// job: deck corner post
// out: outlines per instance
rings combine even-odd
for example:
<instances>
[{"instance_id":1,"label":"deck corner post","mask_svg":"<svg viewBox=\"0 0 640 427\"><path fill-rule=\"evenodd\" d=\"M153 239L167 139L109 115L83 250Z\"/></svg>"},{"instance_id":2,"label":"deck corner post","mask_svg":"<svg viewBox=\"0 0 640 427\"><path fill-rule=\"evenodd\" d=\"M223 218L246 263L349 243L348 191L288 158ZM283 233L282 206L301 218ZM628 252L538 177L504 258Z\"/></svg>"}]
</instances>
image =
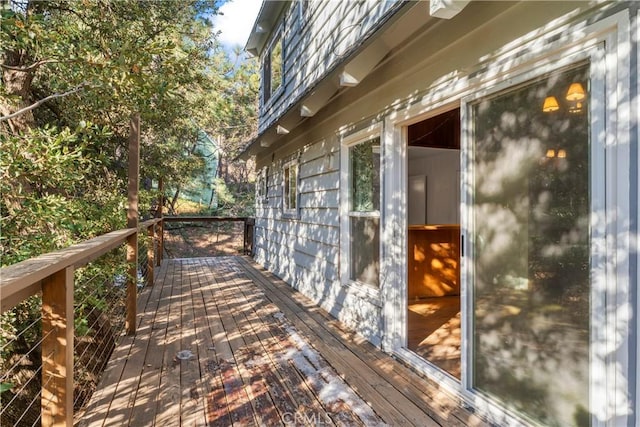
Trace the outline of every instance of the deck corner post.
<instances>
[{"instance_id":1,"label":"deck corner post","mask_svg":"<svg viewBox=\"0 0 640 427\"><path fill-rule=\"evenodd\" d=\"M135 232L127 238L127 257L128 269L126 305L127 309L126 314L125 328L128 335L133 335L136 331L137 299L137 277L138 255L138 202L139 180L140 140L140 114L136 113L131 118L130 125L129 148L128 189L127 227L135 229Z\"/></svg>"},{"instance_id":2,"label":"deck corner post","mask_svg":"<svg viewBox=\"0 0 640 427\"><path fill-rule=\"evenodd\" d=\"M41 346L42 360L42 391L41 395L42 425L51 426L68 426L73 425L73 386L74 348L74 310L73 305L74 267L70 266L53 274L42 281L42 342Z\"/></svg>"},{"instance_id":3,"label":"deck corner post","mask_svg":"<svg viewBox=\"0 0 640 427\"><path fill-rule=\"evenodd\" d=\"M243 255L247 255L247 251L248 243L247 239L248 235L248 224L246 216L243 220Z\"/></svg>"},{"instance_id":4,"label":"deck corner post","mask_svg":"<svg viewBox=\"0 0 640 427\"><path fill-rule=\"evenodd\" d=\"M253 255L253 247L254 231L255 219L251 217L245 217L244 220L244 255Z\"/></svg>"}]
</instances>

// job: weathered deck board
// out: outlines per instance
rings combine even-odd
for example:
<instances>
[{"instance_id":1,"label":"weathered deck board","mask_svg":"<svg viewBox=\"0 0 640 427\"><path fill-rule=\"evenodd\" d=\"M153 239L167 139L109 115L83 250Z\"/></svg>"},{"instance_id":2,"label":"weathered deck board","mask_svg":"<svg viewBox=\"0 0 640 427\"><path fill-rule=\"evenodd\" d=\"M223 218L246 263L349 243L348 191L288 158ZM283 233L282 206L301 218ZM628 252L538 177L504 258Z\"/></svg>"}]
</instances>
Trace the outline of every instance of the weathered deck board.
<instances>
[{"instance_id":1,"label":"weathered deck board","mask_svg":"<svg viewBox=\"0 0 640 427\"><path fill-rule=\"evenodd\" d=\"M171 286L153 286L153 294L156 299L151 298L148 305L145 309L142 322L146 328L150 328L150 336L139 386L137 391L134 405L131 411L130 425L151 425L155 417L157 394L160 382L160 375L162 367L163 350L161 341L165 338L169 303L168 297L171 293ZM163 264L161 272L156 279L156 283L164 283L167 279L167 264ZM144 321L148 319L149 323Z\"/></svg>"},{"instance_id":2,"label":"weathered deck board","mask_svg":"<svg viewBox=\"0 0 640 427\"><path fill-rule=\"evenodd\" d=\"M433 382L420 377L408 367L394 361L391 364L389 356L383 353L354 333L343 328L340 323L314 304L306 297L292 289L284 282L251 261L240 259L240 263L248 266L247 271L249 275L253 275L258 281L265 281L279 290L276 294L283 298L283 307L288 307L292 310L288 315L296 326L303 328L308 326L309 332L318 335L323 328L327 331L343 346L347 348L364 361L366 365L375 371L374 375L383 378L397 389L407 398L443 426L481 426L486 424L476 416L462 408L456 399L452 399L450 395ZM299 309L304 306L304 310Z\"/></svg>"},{"instance_id":3,"label":"weathered deck board","mask_svg":"<svg viewBox=\"0 0 640 427\"><path fill-rule=\"evenodd\" d=\"M81 422L82 426L158 425L164 427L176 425L215 426L242 425L414 425L419 426L482 425L480 420L460 407L457 401L438 387L342 328L339 323L276 277L263 271L248 258L237 257L164 260L153 288L145 289L140 299L136 338L126 337L115 351L106 373ZM178 358L185 349L194 356L188 358Z\"/></svg>"}]
</instances>

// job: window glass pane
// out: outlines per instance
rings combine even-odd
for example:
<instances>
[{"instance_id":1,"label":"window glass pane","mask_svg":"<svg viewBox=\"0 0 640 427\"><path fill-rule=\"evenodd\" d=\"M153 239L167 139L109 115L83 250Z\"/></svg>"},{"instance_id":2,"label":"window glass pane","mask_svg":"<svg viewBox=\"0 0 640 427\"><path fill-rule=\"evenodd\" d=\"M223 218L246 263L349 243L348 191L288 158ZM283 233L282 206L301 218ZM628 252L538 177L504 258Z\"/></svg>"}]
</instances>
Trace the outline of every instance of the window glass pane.
<instances>
[{"instance_id":1,"label":"window glass pane","mask_svg":"<svg viewBox=\"0 0 640 427\"><path fill-rule=\"evenodd\" d=\"M362 143L350 148L351 179L351 198L352 202L351 211L361 212L376 211L380 210L380 139L376 138Z\"/></svg>"},{"instance_id":2,"label":"window glass pane","mask_svg":"<svg viewBox=\"0 0 640 427\"><path fill-rule=\"evenodd\" d=\"M289 199L290 189L290 168L285 166L284 171L284 175L283 179L284 185L283 200L285 209L289 209L290 197Z\"/></svg>"},{"instance_id":3,"label":"window glass pane","mask_svg":"<svg viewBox=\"0 0 640 427\"><path fill-rule=\"evenodd\" d=\"M379 285L379 228L380 230L379 218L373 217L350 217L351 252L351 280L358 281L378 287Z\"/></svg>"},{"instance_id":4,"label":"window glass pane","mask_svg":"<svg viewBox=\"0 0 640 427\"><path fill-rule=\"evenodd\" d=\"M283 195L283 202L285 210L292 210L296 209L297 205L297 165L290 165L283 168L283 180L284 184Z\"/></svg>"},{"instance_id":5,"label":"window glass pane","mask_svg":"<svg viewBox=\"0 0 640 427\"><path fill-rule=\"evenodd\" d=\"M282 49L282 40L279 35L277 41L273 45L270 55L271 75L271 93L273 93L281 86L282 82L282 65L283 63L282 58L283 54Z\"/></svg>"},{"instance_id":6,"label":"window glass pane","mask_svg":"<svg viewBox=\"0 0 640 427\"><path fill-rule=\"evenodd\" d=\"M297 206L297 167L293 166L289 168L289 190L288 194L289 202L289 208L294 210Z\"/></svg>"},{"instance_id":7,"label":"window glass pane","mask_svg":"<svg viewBox=\"0 0 640 427\"><path fill-rule=\"evenodd\" d=\"M590 213L589 170L588 65L557 73L473 105L474 155L474 220L475 224L473 366L475 388L492 396L546 425L559 426L590 426L589 394L590 267L589 220Z\"/></svg>"},{"instance_id":8,"label":"window glass pane","mask_svg":"<svg viewBox=\"0 0 640 427\"><path fill-rule=\"evenodd\" d=\"M268 198L269 178L269 167L264 170L263 176L263 180L261 188L262 188L262 195L265 199Z\"/></svg>"}]
</instances>

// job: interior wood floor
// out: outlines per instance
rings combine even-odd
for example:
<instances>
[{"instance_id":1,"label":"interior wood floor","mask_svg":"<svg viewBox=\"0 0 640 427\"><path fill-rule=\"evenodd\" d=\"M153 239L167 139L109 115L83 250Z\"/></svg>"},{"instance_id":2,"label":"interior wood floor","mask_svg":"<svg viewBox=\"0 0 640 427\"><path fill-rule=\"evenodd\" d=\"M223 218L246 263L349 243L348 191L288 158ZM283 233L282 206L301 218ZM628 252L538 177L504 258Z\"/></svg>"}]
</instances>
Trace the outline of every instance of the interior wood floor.
<instances>
[{"instance_id":1,"label":"interior wood floor","mask_svg":"<svg viewBox=\"0 0 640 427\"><path fill-rule=\"evenodd\" d=\"M460 299L459 295L442 297L427 298L408 304L408 348L416 353L424 359L430 362L459 379L461 375L461 360Z\"/></svg>"},{"instance_id":2,"label":"interior wood floor","mask_svg":"<svg viewBox=\"0 0 640 427\"><path fill-rule=\"evenodd\" d=\"M354 334L308 299L246 257L221 257L215 258L173 259L163 261L153 287L144 289L139 297L137 334L123 338L114 352L98 388L80 422L80 426L150 426L306 425L481 426L487 425L477 416L464 409L460 401L438 386L434 381L424 378Z\"/></svg>"}]
</instances>

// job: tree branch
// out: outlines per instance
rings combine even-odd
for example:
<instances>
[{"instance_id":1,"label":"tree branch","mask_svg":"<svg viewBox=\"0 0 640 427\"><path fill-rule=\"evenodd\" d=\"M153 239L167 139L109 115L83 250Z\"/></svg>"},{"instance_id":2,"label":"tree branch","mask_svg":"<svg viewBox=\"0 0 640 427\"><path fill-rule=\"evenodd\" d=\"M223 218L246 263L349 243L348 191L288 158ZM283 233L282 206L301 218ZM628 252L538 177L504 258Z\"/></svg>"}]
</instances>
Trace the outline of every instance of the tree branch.
<instances>
[{"instance_id":1,"label":"tree branch","mask_svg":"<svg viewBox=\"0 0 640 427\"><path fill-rule=\"evenodd\" d=\"M41 60L34 63L28 66L24 67L15 66L4 64L0 64L0 68L3 68L9 70L23 72L29 72L33 71L43 65L51 63L55 63L64 62L56 59L44 59L46 60Z\"/></svg>"},{"instance_id":2,"label":"tree branch","mask_svg":"<svg viewBox=\"0 0 640 427\"><path fill-rule=\"evenodd\" d=\"M29 106L23 108L9 115L0 117L0 122L6 121L16 117L25 113L38 107L44 103L50 100L67 96L78 92L82 90L88 84L84 81L83 83L68 91L63 93L55 93L40 100Z\"/></svg>"}]
</instances>

